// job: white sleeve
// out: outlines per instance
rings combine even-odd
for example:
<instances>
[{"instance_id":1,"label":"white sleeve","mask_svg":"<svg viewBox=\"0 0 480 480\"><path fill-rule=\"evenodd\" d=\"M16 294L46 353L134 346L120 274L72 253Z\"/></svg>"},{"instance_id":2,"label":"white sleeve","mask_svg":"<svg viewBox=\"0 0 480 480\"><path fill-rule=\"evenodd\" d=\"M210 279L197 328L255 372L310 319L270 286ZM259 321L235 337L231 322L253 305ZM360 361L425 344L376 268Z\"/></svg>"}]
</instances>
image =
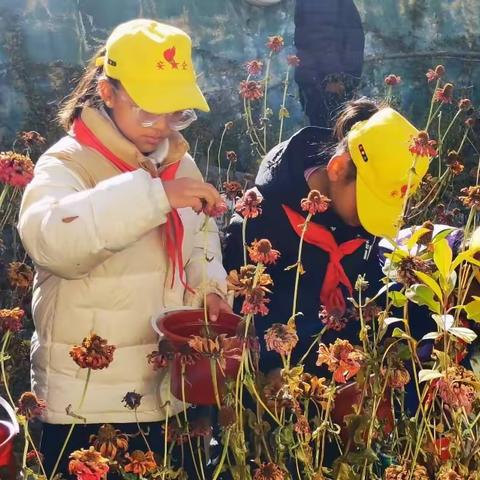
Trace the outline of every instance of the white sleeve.
<instances>
[{"instance_id":1,"label":"white sleeve","mask_svg":"<svg viewBox=\"0 0 480 480\"><path fill-rule=\"evenodd\" d=\"M151 178L150 174L143 170L120 174L99 183L93 188L87 189L79 177L56 158L43 155L37 163L33 180L27 187L23 195L18 224L18 230L25 249L35 263L40 267L58 276L69 279L79 278L84 276L114 253L126 248L152 229L166 221L166 216L171 208L164 190L161 180Z\"/></svg>"}]
</instances>

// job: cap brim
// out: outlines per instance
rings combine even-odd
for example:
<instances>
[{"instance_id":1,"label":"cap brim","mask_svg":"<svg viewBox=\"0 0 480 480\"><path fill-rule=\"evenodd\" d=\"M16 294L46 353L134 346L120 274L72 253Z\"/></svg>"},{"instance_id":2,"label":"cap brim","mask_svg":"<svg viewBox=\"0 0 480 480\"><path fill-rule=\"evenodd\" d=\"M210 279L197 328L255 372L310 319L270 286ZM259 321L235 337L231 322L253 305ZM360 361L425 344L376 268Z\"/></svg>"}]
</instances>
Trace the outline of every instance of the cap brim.
<instances>
[{"instance_id":1,"label":"cap brim","mask_svg":"<svg viewBox=\"0 0 480 480\"><path fill-rule=\"evenodd\" d=\"M392 199L387 203L372 191L361 178L357 174L356 187L357 211L361 223L364 229L375 236L391 238L395 238L399 229L399 223L403 205L403 199L399 197L397 202Z\"/></svg>"},{"instance_id":2,"label":"cap brim","mask_svg":"<svg viewBox=\"0 0 480 480\"><path fill-rule=\"evenodd\" d=\"M199 87L194 84L181 84L163 85L154 84L148 85L136 83L130 85L122 81L122 85L135 103L142 109L150 113L157 114L169 113L182 110L191 109L197 109L202 111L209 112L210 108Z\"/></svg>"}]
</instances>

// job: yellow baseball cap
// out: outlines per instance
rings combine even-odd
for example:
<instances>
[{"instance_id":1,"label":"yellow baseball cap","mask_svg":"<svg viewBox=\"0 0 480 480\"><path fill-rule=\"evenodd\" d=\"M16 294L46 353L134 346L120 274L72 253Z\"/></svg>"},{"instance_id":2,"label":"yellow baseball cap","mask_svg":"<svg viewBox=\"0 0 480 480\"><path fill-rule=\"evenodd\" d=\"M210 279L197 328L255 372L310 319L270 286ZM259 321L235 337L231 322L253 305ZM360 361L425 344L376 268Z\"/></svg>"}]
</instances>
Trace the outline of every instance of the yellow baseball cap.
<instances>
[{"instance_id":1,"label":"yellow baseball cap","mask_svg":"<svg viewBox=\"0 0 480 480\"><path fill-rule=\"evenodd\" d=\"M211 111L196 82L196 76L191 55L191 39L187 34L178 28L148 19L137 19L118 25L107 40L105 56L97 59L97 65L103 65L105 74L111 78L119 80L130 97L140 108L150 113L159 114L194 108L205 111Z\"/></svg>"},{"instance_id":2,"label":"yellow baseball cap","mask_svg":"<svg viewBox=\"0 0 480 480\"><path fill-rule=\"evenodd\" d=\"M414 172L411 174L409 195L414 193L428 169L429 163L429 158L411 153L409 149L412 139L418 135L419 131L399 113L391 108L383 108L367 120L359 122L353 126L347 137L349 152L357 170L356 193L358 214L362 225L366 230L374 235L394 238L400 225L405 196L407 193L410 173L415 166Z\"/></svg>"}]
</instances>

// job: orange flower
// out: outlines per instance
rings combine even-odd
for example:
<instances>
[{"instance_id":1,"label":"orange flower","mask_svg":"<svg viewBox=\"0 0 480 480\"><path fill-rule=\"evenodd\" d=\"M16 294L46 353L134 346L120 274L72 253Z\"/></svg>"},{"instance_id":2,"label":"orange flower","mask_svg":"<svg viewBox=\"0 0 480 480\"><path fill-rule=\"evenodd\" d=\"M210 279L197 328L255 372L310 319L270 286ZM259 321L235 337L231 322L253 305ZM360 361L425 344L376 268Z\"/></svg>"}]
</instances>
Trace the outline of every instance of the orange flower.
<instances>
[{"instance_id":1,"label":"orange flower","mask_svg":"<svg viewBox=\"0 0 480 480\"><path fill-rule=\"evenodd\" d=\"M284 40L282 36L278 35L274 36L272 36L268 37L267 46L273 53L277 53L282 50L282 49L284 45Z\"/></svg>"},{"instance_id":2,"label":"orange flower","mask_svg":"<svg viewBox=\"0 0 480 480\"><path fill-rule=\"evenodd\" d=\"M17 413L22 416L23 416L28 420L38 417L40 417L47 406L45 401L37 398L37 396L32 392L24 392L20 397L17 404L18 406Z\"/></svg>"},{"instance_id":3,"label":"orange flower","mask_svg":"<svg viewBox=\"0 0 480 480\"><path fill-rule=\"evenodd\" d=\"M306 198L301 200L301 207L303 211L307 211L313 215L317 213L324 213L328 208L331 201L329 198L323 195L317 190L311 190Z\"/></svg>"},{"instance_id":4,"label":"orange flower","mask_svg":"<svg viewBox=\"0 0 480 480\"><path fill-rule=\"evenodd\" d=\"M236 202L235 210L241 214L245 218L255 218L263 212L260 206L259 206L263 199L263 198L258 195L255 190L248 190L241 199Z\"/></svg>"},{"instance_id":5,"label":"orange flower","mask_svg":"<svg viewBox=\"0 0 480 480\"><path fill-rule=\"evenodd\" d=\"M288 65L294 67L298 67L300 64L300 58L296 55L290 55L288 56L287 57L287 61Z\"/></svg>"},{"instance_id":6,"label":"orange flower","mask_svg":"<svg viewBox=\"0 0 480 480\"><path fill-rule=\"evenodd\" d=\"M126 473L132 473L143 477L148 473L152 473L157 469L157 465L153 455L153 452L149 451L145 453L139 450L134 450L131 454L127 453L124 457L130 462L125 465L124 469Z\"/></svg>"},{"instance_id":7,"label":"orange flower","mask_svg":"<svg viewBox=\"0 0 480 480\"><path fill-rule=\"evenodd\" d=\"M284 472L279 466L274 463L270 462L262 464L259 468L255 470L253 480L285 480Z\"/></svg>"},{"instance_id":8,"label":"orange flower","mask_svg":"<svg viewBox=\"0 0 480 480\"><path fill-rule=\"evenodd\" d=\"M0 152L0 182L16 187L24 187L33 179L33 170L34 166L33 163L29 157L12 151Z\"/></svg>"},{"instance_id":9,"label":"orange flower","mask_svg":"<svg viewBox=\"0 0 480 480\"><path fill-rule=\"evenodd\" d=\"M310 400L326 408L327 402L327 390L326 379L323 377L318 377L305 372L301 376L299 384L299 396L305 399Z\"/></svg>"},{"instance_id":10,"label":"orange flower","mask_svg":"<svg viewBox=\"0 0 480 480\"><path fill-rule=\"evenodd\" d=\"M441 102L445 104L451 104L453 100L453 85L450 83L446 83L443 88L438 88L435 93L434 97L437 102Z\"/></svg>"},{"instance_id":11,"label":"orange flower","mask_svg":"<svg viewBox=\"0 0 480 480\"><path fill-rule=\"evenodd\" d=\"M327 347L325 344L321 343L319 347L316 365L319 366L326 364L329 370L334 373L333 378L338 383L344 383L357 374L361 367L361 363L364 359L364 355L353 347L348 340L337 339L335 342Z\"/></svg>"},{"instance_id":12,"label":"orange flower","mask_svg":"<svg viewBox=\"0 0 480 480\"><path fill-rule=\"evenodd\" d=\"M388 368L382 368L381 372L383 376L388 376L388 384L391 388L399 390L403 390L405 386L409 383L411 378L410 374L403 364L403 362L399 361L398 364Z\"/></svg>"},{"instance_id":13,"label":"orange flower","mask_svg":"<svg viewBox=\"0 0 480 480\"><path fill-rule=\"evenodd\" d=\"M480 186L472 186L466 187L461 189L461 193L466 195L458 197L462 202L465 207L470 208L475 208L477 211L480 210Z\"/></svg>"},{"instance_id":14,"label":"orange flower","mask_svg":"<svg viewBox=\"0 0 480 480\"><path fill-rule=\"evenodd\" d=\"M437 155L436 144L437 144L435 140L430 140L428 133L424 131L420 131L417 137L414 137L409 147L409 151L419 156L434 157Z\"/></svg>"},{"instance_id":15,"label":"orange flower","mask_svg":"<svg viewBox=\"0 0 480 480\"><path fill-rule=\"evenodd\" d=\"M217 362L222 372L226 367L226 359L235 359L239 360L241 357L241 350L238 345L240 344L235 337L227 337L227 334L221 334L214 338L209 338L192 335L191 339L189 339L188 344L193 350L204 356L211 358Z\"/></svg>"},{"instance_id":16,"label":"orange flower","mask_svg":"<svg viewBox=\"0 0 480 480\"><path fill-rule=\"evenodd\" d=\"M223 185L224 190L227 197L228 198L234 201L237 197L242 195L242 187L240 183L235 181L231 181L229 182L224 182Z\"/></svg>"},{"instance_id":17,"label":"orange flower","mask_svg":"<svg viewBox=\"0 0 480 480\"><path fill-rule=\"evenodd\" d=\"M401 83L401 77L394 74L390 74L384 79L384 83L389 86L395 86Z\"/></svg>"},{"instance_id":18,"label":"orange flower","mask_svg":"<svg viewBox=\"0 0 480 480\"><path fill-rule=\"evenodd\" d=\"M225 202L221 201L220 203L216 204L217 205L210 206L205 202L202 210L205 215L211 217L219 217L223 215L227 212L228 208Z\"/></svg>"},{"instance_id":19,"label":"orange flower","mask_svg":"<svg viewBox=\"0 0 480 480\"><path fill-rule=\"evenodd\" d=\"M266 330L264 337L266 344L267 351L273 351L286 356L290 354L298 342L298 337L295 326L293 322L289 322L286 324L276 323Z\"/></svg>"},{"instance_id":20,"label":"orange flower","mask_svg":"<svg viewBox=\"0 0 480 480\"><path fill-rule=\"evenodd\" d=\"M0 309L0 327L3 333L9 331L14 333L20 331L22 327L22 320L25 314L23 310L18 307L13 308L15 309Z\"/></svg>"},{"instance_id":21,"label":"orange flower","mask_svg":"<svg viewBox=\"0 0 480 480\"><path fill-rule=\"evenodd\" d=\"M169 363L174 357L175 352L171 343L167 339L163 338L159 341L158 350L151 353L147 355L148 363L152 365L154 370L157 370L165 368L169 365Z\"/></svg>"},{"instance_id":22,"label":"orange flower","mask_svg":"<svg viewBox=\"0 0 480 480\"><path fill-rule=\"evenodd\" d=\"M113 354L116 348L114 345L107 345L107 341L94 333L92 333L87 337L85 338L80 346L73 346L70 351L70 355L75 362L82 368L89 368L93 370L97 370L107 368L113 360Z\"/></svg>"},{"instance_id":23,"label":"orange flower","mask_svg":"<svg viewBox=\"0 0 480 480\"><path fill-rule=\"evenodd\" d=\"M245 296L252 290L254 281L255 273L258 267L260 269L257 273L257 280L256 287L261 287L265 293L272 293L267 287L274 284L269 274L263 273L265 268L261 266L257 267L250 264L245 266L240 267L240 273L233 269L229 274L227 279L228 283L228 289L234 292L235 298L241 295Z\"/></svg>"},{"instance_id":24,"label":"orange flower","mask_svg":"<svg viewBox=\"0 0 480 480\"><path fill-rule=\"evenodd\" d=\"M116 429L110 424L104 424L99 429L97 435L91 435L89 441L97 452L98 451L103 457L113 460L117 457L117 455L127 451L129 443L127 435Z\"/></svg>"},{"instance_id":25,"label":"orange flower","mask_svg":"<svg viewBox=\"0 0 480 480\"><path fill-rule=\"evenodd\" d=\"M455 151L453 150L448 152L447 158L446 162L450 169L454 175L458 175L463 172L464 168L464 165L459 154Z\"/></svg>"},{"instance_id":26,"label":"orange flower","mask_svg":"<svg viewBox=\"0 0 480 480\"><path fill-rule=\"evenodd\" d=\"M426 74L429 83L430 82L435 81L442 77L445 73L445 69L443 65L437 65L435 69L436 70L431 69L430 68Z\"/></svg>"},{"instance_id":27,"label":"orange flower","mask_svg":"<svg viewBox=\"0 0 480 480\"><path fill-rule=\"evenodd\" d=\"M101 480L109 470L108 459L105 458L91 446L88 450L82 449L74 451L70 456L71 459L68 467L69 473L76 476L78 480Z\"/></svg>"},{"instance_id":28,"label":"orange flower","mask_svg":"<svg viewBox=\"0 0 480 480\"><path fill-rule=\"evenodd\" d=\"M262 240L252 242L252 246L248 248L250 258L253 262L265 264L266 265L271 264L275 264L280 255L279 251L272 248L272 245L270 241L266 239L260 239Z\"/></svg>"},{"instance_id":29,"label":"orange flower","mask_svg":"<svg viewBox=\"0 0 480 480\"><path fill-rule=\"evenodd\" d=\"M11 284L13 288L24 289L29 288L32 282L33 278L33 272L30 266L22 262L10 262L8 269L8 277Z\"/></svg>"},{"instance_id":30,"label":"orange flower","mask_svg":"<svg viewBox=\"0 0 480 480\"><path fill-rule=\"evenodd\" d=\"M262 73L263 64L264 63L258 60L252 60L248 62L247 62L245 66L248 74L253 76L258 75Z\"/></svg>"},{"instance_id":31,"label":"orange flower","mask_svg":"<svg viewBox=\"0 0 480 480\"><path fill-rule=\"evenodd\" d=\"M257 286L246 294L245 299L242 306L241 313L249 315L255 315L259 314L263 316L268 314L269 310L266 305L271 300L265 297L265 290L261 286Z\"/></svg>"},{"instance_id":32,"label":"orange flower","mask_svg":"<svg viewBox=\"0 0 480 480\"><path fill-rule=\"evenodd\" d=\"M38 465L39 465L41 461L43 464L44 459L44 455L40 452L33 450L31 450L27 453L26 458L26 465L30 467L32 467Z\"/></svg>"},{"instance_id":33,"label":"orange flower","mask_svg":"<svg viewBox=\"0 0 480 480\"><path fill-rule=\"evenodd\" d=\"M262 98L264 94L263 89L263 85L259 82L251 80L247 81L246 80L240 82L239 92L242 98L252 101L258 100Z\"/></svg>"}]
</instances>

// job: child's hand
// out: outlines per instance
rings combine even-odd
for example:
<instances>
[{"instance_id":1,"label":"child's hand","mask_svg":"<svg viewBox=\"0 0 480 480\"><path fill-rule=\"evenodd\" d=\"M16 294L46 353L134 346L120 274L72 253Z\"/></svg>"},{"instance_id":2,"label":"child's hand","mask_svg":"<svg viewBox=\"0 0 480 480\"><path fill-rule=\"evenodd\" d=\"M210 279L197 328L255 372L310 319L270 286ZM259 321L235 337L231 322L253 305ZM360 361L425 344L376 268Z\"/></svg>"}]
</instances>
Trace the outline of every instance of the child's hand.
<instances>
[{"instance_id":1,"label":"child's hand","mask_svg":"<svg viewBox=\"0 0 480 480\"><path fill-rule=\"evenodd\" d=\"M233 312L229 304L218 295L219 294L211 293L206 296L206 302L207 310L209 317L209 321L215 322L218 318L220 312L233 313Z\"/></svg>"},{"instance_id":2,"label":"child's hand","mask_svg":"<svg viewBox=\"0 0 480 480\"><path fill-rule=\"evenodd\" d=\"M186 207L190 207L197 212L201 211L205 204L210 208L214 208L222 203L222 199L219 193L211 184L185 177L163 182L163 186L171 207L174 209Z\"/></svg>"}]
</instances>

